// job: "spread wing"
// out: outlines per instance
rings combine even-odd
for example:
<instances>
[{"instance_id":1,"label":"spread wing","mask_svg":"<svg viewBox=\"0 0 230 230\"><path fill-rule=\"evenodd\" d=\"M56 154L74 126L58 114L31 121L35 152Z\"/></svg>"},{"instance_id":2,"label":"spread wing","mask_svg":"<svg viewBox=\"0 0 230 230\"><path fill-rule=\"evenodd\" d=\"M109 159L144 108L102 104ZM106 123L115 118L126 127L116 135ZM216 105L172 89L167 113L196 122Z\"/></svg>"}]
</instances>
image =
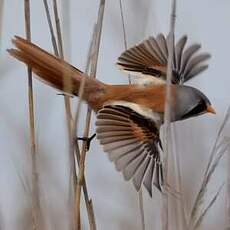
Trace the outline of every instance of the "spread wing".
<instances>
[{"instance_id":1,"label":"spread wing","mask_svg":"<svg viewBox=\"0 0 230 230\"><path fill-rule=\"evenodd\" d=\"M145 186L151 197L152 195L152 185L155 185L162 192L163 178L163 173L159 147L161 146L159 134L159 129L154 121L146 118L129 108L121 105L109 105L104 107L97 113L96 128L97 138L103 147L105 152L108 153L109 158L115 165L117 170L123 173L125 180L130 180L131 178L137 191L139 190L142 184Z\"/></svg>"},{"instance_id":2,"label":"spread wing","mask_svg":"<svg viewBox=\"0 0 230 230\"><path fill-rule=\"evenodd\" d=\"M162 34L159 34L156 38L150 37L139 44L125 51L121 55L118 59L117 64L118 68L128 73L133 75L144 76L151 76L159 79L166 80L167 65L168 53L168 47L169 43L167 38ZM189 80L194 77L208 68L208 65L204 62L210 58L210 54L206 53L202 53L198 52L201 47L199 44L193 44L186 48L185 47L187 40L187 36L185 35L180 38L174 47L173 74L172 83L179 84Z\"/></svg>"}]
</instances>

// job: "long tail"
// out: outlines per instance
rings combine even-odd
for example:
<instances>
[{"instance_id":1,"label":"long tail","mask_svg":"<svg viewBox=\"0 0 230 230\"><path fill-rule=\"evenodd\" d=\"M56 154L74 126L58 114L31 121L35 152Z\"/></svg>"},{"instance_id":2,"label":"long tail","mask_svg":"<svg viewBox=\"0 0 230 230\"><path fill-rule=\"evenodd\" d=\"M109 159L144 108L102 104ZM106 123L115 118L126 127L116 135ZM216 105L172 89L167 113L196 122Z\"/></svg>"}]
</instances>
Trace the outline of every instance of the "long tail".
<instances>
[{"instance_id":1,"label":"long tail","mask_svg":"<svg viewBox=\"0 0 230 230\"><path fill-rule=\"evenodd\" d=\"M33 44L22 38L16 36L12 41L17 49L9 49L8 51L12 56L28 65L32 70L41 80L55 88L64 92L70 94L78 96L81 81L85 77L85 86L83 96L83 100L87 101L90 106L95 110L98 110L101 106L99 102L106 90L107 85L95 79L89 77L85 74L76 68L64 61L45 51L39 47Z\"/></svg>"}]
</instances>

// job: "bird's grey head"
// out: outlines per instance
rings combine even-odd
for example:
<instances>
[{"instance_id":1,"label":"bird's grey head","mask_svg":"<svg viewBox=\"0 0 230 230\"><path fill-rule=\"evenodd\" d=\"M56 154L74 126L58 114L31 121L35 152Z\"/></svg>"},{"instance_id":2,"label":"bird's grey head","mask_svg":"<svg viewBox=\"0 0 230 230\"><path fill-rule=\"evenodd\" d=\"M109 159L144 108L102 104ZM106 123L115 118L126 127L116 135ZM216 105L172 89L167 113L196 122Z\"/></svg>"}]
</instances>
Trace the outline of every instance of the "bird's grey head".
<instances>
[{"instance_id":1,"label":"bird's grey head","mask_svg":"<svg viewBox=\"0 0 230 230\"><path fill-rule=\"evenodd\" d=\"M188 86L177 85L176 88L176 93L175 98L176 98L175 102L172 106L171 115L171 121L183 120L189 118L203 114L208 112L213 113L215 113L215 111L211 106L211 104L209 100L202 92L195 88Z\"/></svg>"}]
</instances>

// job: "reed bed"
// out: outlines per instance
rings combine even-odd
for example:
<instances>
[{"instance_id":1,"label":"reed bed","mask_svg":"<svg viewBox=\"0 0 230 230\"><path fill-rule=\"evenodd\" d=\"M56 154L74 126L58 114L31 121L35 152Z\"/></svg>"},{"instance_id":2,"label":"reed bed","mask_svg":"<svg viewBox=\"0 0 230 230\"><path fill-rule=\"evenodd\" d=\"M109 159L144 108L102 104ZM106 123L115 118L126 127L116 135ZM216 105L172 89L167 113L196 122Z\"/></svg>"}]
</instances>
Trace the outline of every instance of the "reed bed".
<instances>
[{"instance_id":1,"label":"reed bed","mask_svg":"<svg viewBox=\"0 0 230 230\"><path fill-rule=\"evenodd\" d=\"M164 160L165 192L160 196L162 207L151 207L161 213L161 223L157 229L168 230L189 230L202 229L204 221L210 211L223 193L225 187L226 192L226 212L225 223L226 229L230 229L230 199L229 170L226 174L227 181L223 176L223 181L209 201L205 201L209 190L210 182L215 179L215 172L223 159L227 158L229 162L230 144L230 137L226 136L224 131L228 126L230 115L230 108L229 108L219 129L201 182L200 187L190 210L185 206L183 182L183 175L180 156L177 150L177 132L179 132L176 126L171 124L170 119L170 89L172 74L172 65L174 54L173 48L176 24L176 0L172 0L170 17L169 36L170 41L168 66L167 71L167 91L164 120L165 120L164 130L164 151L163 156ZM64 94L58 94L64 97L66 131L66 135L68 139L68 153L63 153L68 156L69 168L69 192L68 196L69 219L70 225L67 229L75 230L88 229L93 230L100 229L97 220L97 214L94 203L89 194L93 194L93 189L88 185L85 170L87 166L86 158L88 150L87 147L87 141L83 140L81 144L78 139L80 116L84 116L83 137L88 138L90 134L92 110L88 107L85 114L83 114L82 105L82 99L85 83L83 78L80 87L79 95L77 103L73 100L71 96ZM45 221L41 198L40 175L37 159L39 153L36 140L36 120L32 71L28 66L27 71L28 78L27 89L28 96L27 101L29 117L30 143L30 163L31 171L29 176L32 180L26 181L23 173L17 172L18 177L21 184L31 205L28 217L31 221L30 229L38 230L55 229L51 227L56 225L56 223L47 224ZM70 15L70 0L66 5L56 0L43 0L44 10L49 29L50 41L52 45L54 54L63 60L70 59L71 51L70 39L67 35L73 33L70 28L71 19ZM91 36L85 68L84 72L92 78L96 78L97 74L104 21L106 12L106 0L98 0L97 18L93 26ZM146 213L145 200L147 200L146 193L142 189L136 194L138 201L140 225L137 229L147 230L146 216L150 213ZM24 0L24 17L25 33L27 41L33 41L31 31L31 17L31 7L32 1L28 0ZM124 48L128 49L126 15L124 1L118 0L119 7ZM3 9L3 0L0 3L0 38L2 35ZM0 229L5 229L2 214L3 211L0 203ZM173 176L176 182L174 185L170 184L169 177L169 171L175 172ZM66 77L65 88L71 88L71 82ZM82 223L85 214L89 223ZM174 211L175 221L169 218ZM132 84L130 75L128 79L129 84ZM83 210L83 204L86 209L86 214ZM172 162L169 162L169 155L171 156ZM229 154L226 158L224 154Z\"/></svg>"}]
</instances>

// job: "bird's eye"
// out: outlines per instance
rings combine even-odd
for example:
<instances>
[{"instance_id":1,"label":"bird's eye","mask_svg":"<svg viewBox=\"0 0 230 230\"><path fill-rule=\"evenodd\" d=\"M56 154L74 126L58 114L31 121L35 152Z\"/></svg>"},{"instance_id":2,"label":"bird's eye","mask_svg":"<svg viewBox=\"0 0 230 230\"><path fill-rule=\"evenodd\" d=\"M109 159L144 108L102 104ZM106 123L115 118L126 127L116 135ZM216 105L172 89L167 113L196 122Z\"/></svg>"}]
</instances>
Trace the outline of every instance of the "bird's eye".
<instances>
[{"instance_id":1,"label":"bird's eye","mask_svg":"<svg viewBox=\"0 0 230 230\"><path fill-rule=\"evenodd\" d=\"M202 103L200 103L189 111L182 116L182 119L184 119L192 117L197 116L205 112L206 110L206 106L207 108L206 104L201 102Z\"/></svg>"}]
</instances>

